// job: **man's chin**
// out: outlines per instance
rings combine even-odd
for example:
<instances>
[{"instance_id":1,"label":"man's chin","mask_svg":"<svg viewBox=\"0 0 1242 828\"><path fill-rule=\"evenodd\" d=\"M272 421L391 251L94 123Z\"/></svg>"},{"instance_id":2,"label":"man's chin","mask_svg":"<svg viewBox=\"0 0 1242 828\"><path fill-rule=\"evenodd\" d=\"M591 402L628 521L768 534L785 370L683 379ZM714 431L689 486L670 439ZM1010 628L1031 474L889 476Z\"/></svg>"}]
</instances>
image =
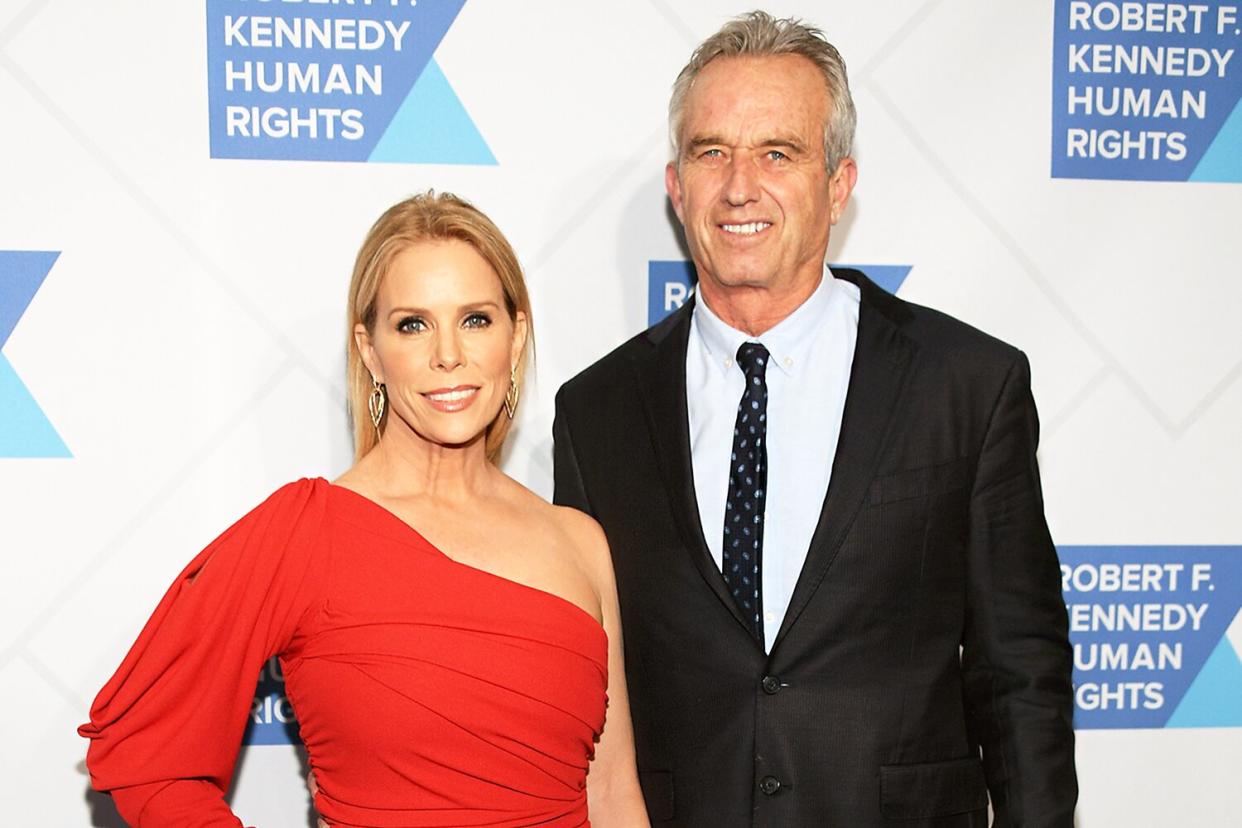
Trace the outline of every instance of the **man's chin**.
<instances>
[{"instance_id":1,"label":"man's chin","mask_svg":"<svg viewBox=\"0 0 1242 828\"><path fill-rule=\"evenodd\" d=\"M774 273L764 271L747 269L728 272L714 279L715 285L721 291L744 291L750 289L765 289L771 286L774 280Z\"/></svg>"}]
</instances>

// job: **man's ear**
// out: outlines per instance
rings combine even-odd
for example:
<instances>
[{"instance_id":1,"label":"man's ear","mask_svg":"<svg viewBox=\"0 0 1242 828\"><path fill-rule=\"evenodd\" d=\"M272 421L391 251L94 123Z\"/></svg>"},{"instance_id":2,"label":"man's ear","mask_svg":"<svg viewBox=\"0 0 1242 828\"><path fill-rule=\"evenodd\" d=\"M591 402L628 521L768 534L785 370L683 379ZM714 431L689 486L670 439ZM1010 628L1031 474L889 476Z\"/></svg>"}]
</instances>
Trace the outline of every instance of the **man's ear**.
<instances>
[{"instance_id":1,"label":"man's ear","mask_svg":"<svg viewBox=\"0 0 1242 828\"><path fill-rule=\"evenodd\" d=\"M829 182L831 209L830 218L833 225L837 223L844 211L857 180L858 173L855 161L849 157L845 157L838 164L836 169L830 177Z\"/></svg>"},{"instance_id":2,"label":"man's ear","mask_svg":"<svg viewBox=\"0 0 1242 828\"><path fill-rule=\"evenodd\" d=\"M684 218L682 206L681 189L677 165L673 162L669 162L666 166L665 175L665 180L666 190L675 212L681 222L684 226Z\"/></svg>"}]
</instances>

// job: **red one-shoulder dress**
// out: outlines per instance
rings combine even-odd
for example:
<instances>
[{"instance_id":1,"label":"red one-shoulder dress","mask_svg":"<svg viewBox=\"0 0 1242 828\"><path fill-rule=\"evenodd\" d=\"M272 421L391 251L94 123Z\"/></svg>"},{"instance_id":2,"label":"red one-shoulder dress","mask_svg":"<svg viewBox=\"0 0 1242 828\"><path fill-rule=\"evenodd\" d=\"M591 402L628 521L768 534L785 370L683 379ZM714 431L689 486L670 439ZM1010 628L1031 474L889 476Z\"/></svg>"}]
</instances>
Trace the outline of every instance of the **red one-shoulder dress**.
<instances>
[{"instance_id":1,"label":"red one-shoulder dress","mask_svg":"<svg viewBox=\"0 0 1242 828\"><path fill-rule=\"evenodd\" d=\"M314 807L333 826L490 826L589 826L585 790L588 765L606 716L607 638L597 619L565 599L453 561L392 513L357 493L316 478L287 484L202 551L174 582L112 679L102 688L80 733L91 740L87 762L94 788L111 793L122 816L134 826L241 826L224 801L261 668L272 655L280 657L290 697L319 787Z\"/></svg>"}]
</instances>

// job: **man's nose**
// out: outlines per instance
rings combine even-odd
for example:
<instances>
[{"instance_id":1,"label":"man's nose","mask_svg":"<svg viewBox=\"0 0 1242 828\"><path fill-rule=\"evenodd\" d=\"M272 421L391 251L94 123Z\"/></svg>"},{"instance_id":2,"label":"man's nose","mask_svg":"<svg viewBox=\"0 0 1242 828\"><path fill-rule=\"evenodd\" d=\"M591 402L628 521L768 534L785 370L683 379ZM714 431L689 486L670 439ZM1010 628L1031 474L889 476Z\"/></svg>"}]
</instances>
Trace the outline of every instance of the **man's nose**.
<instances>
[{"instance_id":1,"label":"man's nose","mask_svg":"<svg viewBox=\"0 0 1242 828\"><path fill-rule=\"evenodd\" d=\"M759 199L758 169L753 159L742 153L730 158L725 190L725 199L732 206L741 206Z\"/></svg>"}]
</instances>

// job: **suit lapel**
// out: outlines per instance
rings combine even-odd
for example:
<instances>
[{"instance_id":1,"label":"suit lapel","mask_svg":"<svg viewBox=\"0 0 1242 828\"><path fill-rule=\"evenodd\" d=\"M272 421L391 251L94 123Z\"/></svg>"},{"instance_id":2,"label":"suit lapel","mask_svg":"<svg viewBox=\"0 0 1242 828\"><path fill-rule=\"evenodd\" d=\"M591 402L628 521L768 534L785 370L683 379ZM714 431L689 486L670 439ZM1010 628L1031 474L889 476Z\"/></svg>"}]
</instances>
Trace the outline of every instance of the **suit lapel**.
<instances>
[{"instance_id":1,"label":"suit lapel","mask_svg":"<svg viewBox=\"0 0 1242 828\"><path fill-rule=\"evenodd\" d=\"M653 328L647 335L653 346L650 353L636 362L635 366L648 420L648 426L663 481L684 546L703 579L741 626L751 630L729 592L704 538L694 485L687 407L685 363L694 301L693 296L684 306L664 323Z\"/></svg>"},{"instance_id":2,"label":"suit lapel","mask_svg":"<svg viewBox=\"0 0 1242 828\"><path fill-rule=\"evenodd\" d=\"M858 335L831 479L816 529L773 649L777 648L824 579L841 546L875 474L881 451L899 402L916 345L898 329L900 320L909 313L901 301L886 293L856 271L834 270L835 274L860 286Z\"/></svg>"}]
</instances>

